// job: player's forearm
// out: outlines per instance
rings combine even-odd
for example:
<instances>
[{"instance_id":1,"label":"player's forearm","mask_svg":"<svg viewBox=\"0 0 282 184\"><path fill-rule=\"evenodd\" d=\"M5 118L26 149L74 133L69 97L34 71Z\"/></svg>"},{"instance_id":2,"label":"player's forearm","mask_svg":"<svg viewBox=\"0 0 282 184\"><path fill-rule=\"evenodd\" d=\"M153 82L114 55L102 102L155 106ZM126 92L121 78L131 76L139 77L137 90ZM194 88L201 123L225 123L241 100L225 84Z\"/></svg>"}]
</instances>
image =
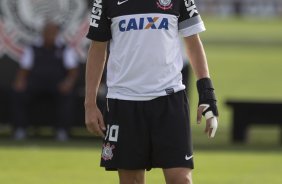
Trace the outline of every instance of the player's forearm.
<instances>
[{"instance_id":1,"label":"player's forearm","mask_svg":"<svg viewBox=\"0 0 282 184\"><path fill-rule=\"evenodd\" d=\"M190 61L192 67L195 74L197 78L198 79L210 77L209 75L209 71L206 57L204 49L201 41L198 35L192 35L194 36L186 37L185 39L187 51Z\"/></svg>"},{"instance_id":2,"label":"player's forearm","mask_svg":"<svg viewBox=\"0 0 282 184\"><path fill-rule=\"evenodd\" d=\"M101 43L92 42L92 43L89 49L87 62L86 67L86 87L85 104L86 106L96 104L96 99L98 90L102 75L104 69L106 52L105 53L106 47L106 43Z\"/></svg>"}]
</instances>

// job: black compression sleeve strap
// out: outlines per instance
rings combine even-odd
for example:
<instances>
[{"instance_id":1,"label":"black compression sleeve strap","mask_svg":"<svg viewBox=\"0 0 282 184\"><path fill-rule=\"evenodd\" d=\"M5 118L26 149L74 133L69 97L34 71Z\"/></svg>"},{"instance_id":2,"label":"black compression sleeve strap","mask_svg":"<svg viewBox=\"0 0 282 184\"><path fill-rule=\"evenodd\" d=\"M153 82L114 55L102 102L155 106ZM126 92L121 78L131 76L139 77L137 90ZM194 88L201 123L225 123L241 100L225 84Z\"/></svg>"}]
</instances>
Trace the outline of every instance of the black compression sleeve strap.
<instances>
[{"instance_id":1,"label":"black compression sleeve strap","mask_svg":"<svg viewBox=\"0 0 282 184\"><path fill-rule=\"evenodd\" d=\"M205 104L209 104L210 106L203 114L203 116L206 112L211 110L214 114L216 116L218 116L218 112L216 104L216 99L214 91L214 88L212 82L210 78L203 78L197 81L197 88L199 96L199 104L197 105Z\"/></svg>"},{"instance_id":2,"label":"black compression sleeve strap","mask_svg":"<svg viewBox=\"0 0 282 184\"><path fill-rule=\"evenodd\" d=\"M203 78L197 81L197 87L199 95L199 100L200 104L204 103L208 103L210 101L216 101L216 98L214 92L214 87L213 87L211 79L207 78Z\"/></svg>"},{"instance_id":3,"label":"black compression sleeve strap","mask_svg":"<svg viewBox=\"0 0 282 184\"><path fill-rule=\"evenodd\" d=\"M210 78L201 78L203 79L199 79L197 82L197 86L198 92L200 92L207 89L211 89L214 90L214 88L212 82Z\"/></svg>"}]
</instances>

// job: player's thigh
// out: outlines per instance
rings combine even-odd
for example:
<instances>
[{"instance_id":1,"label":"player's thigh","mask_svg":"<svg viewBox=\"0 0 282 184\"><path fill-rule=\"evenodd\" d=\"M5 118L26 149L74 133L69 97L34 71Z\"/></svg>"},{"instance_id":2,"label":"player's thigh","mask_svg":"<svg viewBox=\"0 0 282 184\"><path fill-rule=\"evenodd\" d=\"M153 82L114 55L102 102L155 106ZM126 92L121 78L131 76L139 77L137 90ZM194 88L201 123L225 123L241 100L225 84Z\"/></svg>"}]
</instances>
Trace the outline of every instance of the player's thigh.
<instances>
[{"instance_id":1,"label":"player's thigh","mask_svg":"<svg viewBox=\"0 0 282 184\"><path fill-rule=\"evenodd\" d=\"M118 172L119 176L120 184L145 184L145 170L127 170L119 169Z\"/></svg>"},{"instance_id":2,"label":"player's thigh","mask_svg":"<svg viewBox=\"0 0 282 184\"><path fill-rule=\"evenodd\" d=\"M143 111L144 107L142 102L121 100L113 99L108 99L108 110L104 114L104 121L108 130L105 132L106 138L105 136L103 147L101 161L101 166L105 167L108 170L118 170L116 169L132 170L147 169L151 168L150 151L150 143L148 127L147 123L144 119L144 115Z\"/></svg>"},{"instance_id":3,"label":"player's thigh","mask_svg":"<svg viewBox=\"0 0 282 184\"><path fill-rule=\"evenodd\" d=\"M166 184L192 184L192 169L188 168L171 168L167 169L163 169L164 177L165 175Z\"/></svg>"},{"instance_id":4,"label":"player's thigh","mask_svg":"<svg viewBox=\"0 0 282 184\"><path fill-rule=\"evenodd\" d=\"M167 169L170 168L194 168L193 160L193 156L190 124L189 115L188 102L184 91L181 91L174 94L163 97L157 101L159 102L151 105L156 109L153 115L151 140L152 144L152 166L154 167Z\"/></svg>"}]
</instances>

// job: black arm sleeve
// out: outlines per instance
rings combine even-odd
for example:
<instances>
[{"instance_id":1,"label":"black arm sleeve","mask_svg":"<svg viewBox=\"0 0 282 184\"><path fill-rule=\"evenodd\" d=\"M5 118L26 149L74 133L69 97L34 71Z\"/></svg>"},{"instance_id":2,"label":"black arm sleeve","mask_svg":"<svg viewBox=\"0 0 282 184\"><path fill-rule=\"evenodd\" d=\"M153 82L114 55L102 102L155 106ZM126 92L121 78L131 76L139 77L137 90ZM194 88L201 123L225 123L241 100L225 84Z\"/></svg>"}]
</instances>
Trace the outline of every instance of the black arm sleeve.
<instances>
[{"instance_id":1,"label":"black arm sleeve","mask_svg":"<svg viewBox=\"0 0 282 184\"><path fill-rule=\"evenodd\" d=\"M105 0L93 0L93 7L91 12L90 21L90 25L88 33L86 37L92 40L99 41L107 41L111 39L111 21L107 16L107 9L106 5Z\"/></svg>"},{"instance_id":2,"label":"black arm sleeve","mask_svg":"<svg viewBox=\"0 0 282 184\"><path fill-rule=\"evenodd\" d=\"M181 4L180 2L180 13L179 22L182 22L186 20L190 19L199 15L196 5L194 1L195 0L180 0Z\"/></svg>"}]
</instances>

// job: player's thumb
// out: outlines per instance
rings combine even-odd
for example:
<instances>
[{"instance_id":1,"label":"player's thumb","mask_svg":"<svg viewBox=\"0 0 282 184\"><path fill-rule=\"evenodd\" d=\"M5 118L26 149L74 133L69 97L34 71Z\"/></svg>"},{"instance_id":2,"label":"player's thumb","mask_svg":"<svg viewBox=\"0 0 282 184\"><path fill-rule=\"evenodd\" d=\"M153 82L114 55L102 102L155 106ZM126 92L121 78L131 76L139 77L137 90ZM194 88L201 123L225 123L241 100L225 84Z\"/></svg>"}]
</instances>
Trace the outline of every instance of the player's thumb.
<instances>
[{"instance_id":1,"label":"player's thumb","mask_svg":"<svg viewBox=\"0 0 282 184\"><path fill-rule=\"evenodd\" d=\"M197 123L200 124L202 119L202 115L204 108L203 106L199 106L197 112Z\"/></svg>"}]
</instances>

